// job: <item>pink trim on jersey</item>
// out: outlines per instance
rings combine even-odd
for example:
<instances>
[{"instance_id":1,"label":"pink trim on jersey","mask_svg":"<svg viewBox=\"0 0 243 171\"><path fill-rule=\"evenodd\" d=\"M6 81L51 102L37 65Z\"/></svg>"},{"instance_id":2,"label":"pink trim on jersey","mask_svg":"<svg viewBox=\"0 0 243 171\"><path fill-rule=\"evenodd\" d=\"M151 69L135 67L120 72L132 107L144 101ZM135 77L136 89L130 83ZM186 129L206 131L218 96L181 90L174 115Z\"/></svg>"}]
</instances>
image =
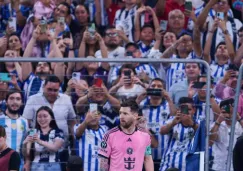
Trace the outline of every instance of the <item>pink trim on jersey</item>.
<instances>
[{"instance_id":1,"label":"pink trim on jersey","mask_svg":"<svg viewBox=\"0 0 243 171\"><path fill-rule=\"evenodd\" d=\"M110 167L109 171L127 171L125 170L134 171L141 171L142 169L145 155L146 147L150 146L151 145L151 141L150 136L148 133L141 131L137 129L136 130L133 134L129 135L123 132L120 127L115 127L104 135L103 141L101 143L101 147L99 151L99 155L103 156L110 159Z\"/></svg>"}]
</instances>

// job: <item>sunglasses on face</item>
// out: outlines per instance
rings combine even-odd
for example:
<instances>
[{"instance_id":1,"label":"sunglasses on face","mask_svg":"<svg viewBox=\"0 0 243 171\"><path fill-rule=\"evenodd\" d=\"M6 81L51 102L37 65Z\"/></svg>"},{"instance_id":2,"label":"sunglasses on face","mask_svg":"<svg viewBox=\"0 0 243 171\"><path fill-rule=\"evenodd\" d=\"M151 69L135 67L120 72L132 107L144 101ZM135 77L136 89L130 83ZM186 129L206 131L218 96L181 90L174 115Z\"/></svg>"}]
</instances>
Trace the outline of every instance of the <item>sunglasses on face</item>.
<instances>
[{"instance_id":1,"label":"sunglasses on face","mask_svg":"<svg viewBox=\"0 0 243 171\"><path fill-rule=\"evenodd\" d=\"M106 36L111 37L117 37L119 35L116 33L106 33Z\"/></svg>"}]
</instances>

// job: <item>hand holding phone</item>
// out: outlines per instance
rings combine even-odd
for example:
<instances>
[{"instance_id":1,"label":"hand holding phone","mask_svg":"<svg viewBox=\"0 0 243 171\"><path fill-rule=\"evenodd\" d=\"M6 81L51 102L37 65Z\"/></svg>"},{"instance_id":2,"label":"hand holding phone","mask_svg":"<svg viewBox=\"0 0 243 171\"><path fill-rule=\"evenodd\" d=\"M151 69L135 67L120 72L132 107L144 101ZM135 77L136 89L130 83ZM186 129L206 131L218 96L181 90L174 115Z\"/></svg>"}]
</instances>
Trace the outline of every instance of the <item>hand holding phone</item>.
<instances>
[{"instance_id":1,"label":"hand holding phone","mask_svg":"<svg viewBox=\"0 0 243 171\"><path fill-rule=\"evenodd\" d=\"M39 31L43 34L44 33L46 33L47 28L47 24L46 20L40 20L40 26L41 30Z\"/></svg>"},{"instance_id":2,"label":"hand holding phone","mask_svg":"<svg viewBox=\"0 0 243 171\"><path fill-rule=\"evenodd\" d=\"M192 11L193 7L192 9L192 1L186 1L185 4L185 10L190 11Z\"/></svg>"},{"instance_id":3,"label":"hand holding phone","mask_svg":"<svg viewBox=\"0 0 243 171\"><path fill-rule=\"evenodd\" d=\"M11 80L11 75L8 73L0 73L0 81L5 82L10 82Z\"/></svg>"},{"instance_id":4,"label":"hand holding phone","mask_svg":"<svg viewBox=\"0 0 243 171\"><path fill-rule=\"evenodd\" d=\"M34 136L37 132L37 130L35 129L30 129L29 134L30 136Z\"/></svg>"},{"instance_id":5,"label":"hand holding phone","mask_svg":"<svg viewBox=\"0 0 243 171\"><path fill-rule=\"evenodd\" d=\"M188 105L181 105L180 108L181 113L184 114L188 115L189 113Z\"/></svg>"}]
</instances>

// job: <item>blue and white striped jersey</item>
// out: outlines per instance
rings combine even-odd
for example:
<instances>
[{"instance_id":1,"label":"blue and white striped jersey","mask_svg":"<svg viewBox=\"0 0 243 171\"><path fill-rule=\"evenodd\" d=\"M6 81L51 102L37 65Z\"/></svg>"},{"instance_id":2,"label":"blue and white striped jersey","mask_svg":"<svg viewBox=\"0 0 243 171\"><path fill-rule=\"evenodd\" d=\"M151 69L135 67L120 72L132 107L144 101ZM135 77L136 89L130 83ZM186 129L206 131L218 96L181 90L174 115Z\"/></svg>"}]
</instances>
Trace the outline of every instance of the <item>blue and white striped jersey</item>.
<instances>
[{"instance_id":1,"label":"blue and white striped jersey","mask_svg":"<svg viewBox=\"0 0 243 171\"><path fill-rule=\"evenodd\" d=\"M162 157L160 171L164 171L172 167L177 168L181 171L185 171L186 167L186 157L188 153L189 147L191 146L192 140L194 136L195 132L193 128L189 127L185 127L181 124L178 124L174 126L169 134L167 134L169 140L168 141L168 147L163 158ZM174 118L174 116L173 116L165 123L171 123Z\"/></svg>"},{"instance_id":2,"label":"blue and white striped jersey","mask_svg":"<svg viewBox=\"0 0 243 171\"><path fill-rule=\"evenodd\" d=\"M1 115L0 116L0 125L4 127L6 131L7 137L7 145L14 150L20 153L21 153L21 150L22 144L26 136L29 129L27 120L21 116L17 119L12 119L7 116L8 115L3 114Z\"/></svg>"},{"instance_id":3,"label":"blue and white striped jersey","mask_svg":"<svg viewBox=\"0 0 243 171\"><path fill-rule=\"evenodd\" d=\"M147 98L143 100L140 104L140 108L141 106L143 116L145 117L147 121L147 125L148 129L151 129L155 134L155 136L158 141L158 146L157 148L152 150L152 155L154 160L161 160L164 153L167 147L168 140L167 137L160 134L160 128L163 124L168 119L170 114L170 110L169 105L167 101L163 101L159 106L151 106L150 103L150 99L148 96Z\"/></svg>"},{"instance_id":4,"label":"blue and white striped jersey","mask_svg":"<svg viewBox=\"0 0 243 171\"><path fill-rule=\"evenodd\" d=\"M166 73L167 77L165 78L167 78L166 83L166 89L169 90L172 85L178 82L182 81L186 79L185 70L185 64L183 63L171 63L169 67L167 68ZM186 59L193 59L198 58L195 54L193 50L188 56ZM181 58L177 55L173 54L171 58L172 59L179 59Z\"/></svg>"},{"instance_id":5,"label":"blue and white striped jersey","mask_svg":"<svg viewBox=\"0 0 243 171\"><path fill-rule=\"evenodd\" d=\"M154 45L155 41L153 40L149 46L148 44L148 46L143 43L142 41L138 41L137 44L142 54L142 58L148 58L148 53L149 55L150 51Z\"/></svg>"},{"instance_id":6,"label":"blue and white striped jersey","mask_svg":"<svg viewBox=\"0 0 243 171\"><path fill-rule=\"evenodd\" d=\"M83 169L86 171L98 171L100 170L99 163L98 152L103 136L107 130L104 126L100 126L98 130L87 129L86 128L84 133L80 139L76 139L76 143L75 147L76 151L76 155L80 156L82 158L83 162ZM74 134L76 134L76 131L80 124L74 126Z\"/></svg>"},{"instance_id":7,"label":"blue and white striped jersey","mask_svg":"<svg viewBox=\"0 0 243 171\"><path fill-rule=\"evenodd\" d=\"M58 152L53 152L49 150L47 150L47 148L37 143L36 142L34 147L35 154L33 163L34 162L54 162L59 162L59 157ZM41 130L37 130L37 133L40 139L40 140L45 141L49 143L55 143L53 142L57 139L62 139L64 144L64 135L62 130L58 129L53 129L49 131L49 134L44 135ZM61 147L59 151L61 151L64 149L62 148Z\"/></svg>"},{"instance_id":8,"label":"blue and white striped jersey","mask_svg":"<svg viewBox=\"0 0 243 171\"><path fill-rule=\"evenodd\" d=\"M148 75L150 79L158 78L159 76L158 72L156 70L152 65L144 64L142 64L138 65L135 69L135 70L138 76L142 71L144 72ZM122 66L116 66L112 71L112 73L110 75L110 79L111 83L118 79L119 75L120 74L118 74L121 67Z\"/></svg>"},{"instance_id":9,"label":"blue and white striped jersey","mask_svg":"<svg viewBox=\"0 0 243 171\"><path fill-rule=\"evenodd\" d=\"M5 100L1 100L0 103L0 113L5 112L6 108L7 108L6 103L6 101Z\"/></svg>"},{"instance_id":10,"label":"blue and white striped jersey","mask_svg":"<svg viewBox=\"0 0 243 171\"><path fill-rule=\"evenodd\" d=\"M26 81L25 80L24 87L25 97L25 101L27 100L29 96L36 94L40 92L42 92L42 88L44 84L45 80L42 80L37 76L33 73L31 73Z\"/></svg>"},{"instance_id":11,"label":"blue and white striped jersey","mask_svg":"<svg viewBox=\"0 0 243 171\"><path fill-rule=\"evenodd\" d=\"M215 64L211 63L213 64L210 64L211 75L214 79L214 84L215 84L224 77L225 72L226 74L226 69L228 68L228 64L225 64L221 66L216 63Z\"/></svg>"},{"instance_id":12,"label":"blue and white striped jersey","mask_svg":"<svg viewBox=\"0 0 243 171\"><path fill-rule=\"evenodd\" d=\"M138 6L136 5L129 10L123 8L117 11L116 12L114 21L114 25L115 25L117 29L121 30L122 29L127 37L128 37L129 41L134 42L135 24L135 15L138 8ZM144 15L141 15L140 22L142 27L144 25L145 17Z\"/></svg>"}]
</instances>

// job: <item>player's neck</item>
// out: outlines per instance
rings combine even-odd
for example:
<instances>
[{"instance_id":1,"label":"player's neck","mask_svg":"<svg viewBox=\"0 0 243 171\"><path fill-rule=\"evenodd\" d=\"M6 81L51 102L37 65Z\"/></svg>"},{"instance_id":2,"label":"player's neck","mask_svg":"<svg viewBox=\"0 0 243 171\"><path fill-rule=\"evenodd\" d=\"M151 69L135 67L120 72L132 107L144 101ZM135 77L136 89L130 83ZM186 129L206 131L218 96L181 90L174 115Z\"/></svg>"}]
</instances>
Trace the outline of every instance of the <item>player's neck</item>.
<instances>
[{"instance_id":1,"label":"player's neck","mask_svg":"<svg viewBox=\"0 0 243 171\"><path fill-rule=\"evenodd\" d=\"M121 126L122 131L127 134L133 134L134 133L136 129L135 124L131 125L129 128L125 128Z\"/></svg>"}]
</instances>

